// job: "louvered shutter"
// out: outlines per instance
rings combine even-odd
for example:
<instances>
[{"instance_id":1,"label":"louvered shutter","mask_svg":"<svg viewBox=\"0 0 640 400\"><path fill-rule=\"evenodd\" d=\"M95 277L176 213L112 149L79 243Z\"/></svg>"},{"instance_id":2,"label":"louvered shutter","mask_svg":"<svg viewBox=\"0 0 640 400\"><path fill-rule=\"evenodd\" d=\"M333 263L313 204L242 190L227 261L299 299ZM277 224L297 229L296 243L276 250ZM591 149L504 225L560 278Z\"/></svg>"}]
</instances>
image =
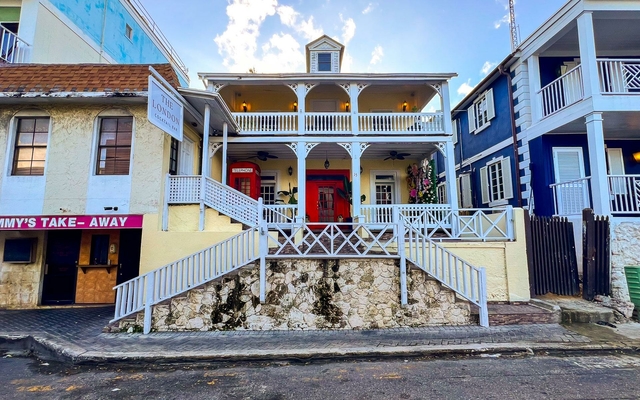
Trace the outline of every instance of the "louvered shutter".
<instances>
[{"instance_id":1,"label":"louvered shutter","mask_svg":"<svg viewBox=\"0 0 640 400\"><path fill-rule=\"evenodd\" d=\"M495 116L495 110L494 101L493 90L489 89L486 93L487 115L487 119L490 120L494 118Z\"/></svg>"},{"instance_id":2,"label":"louvered shutter","mask_svg":"<svg viewBox=\"0 0 640 400\"><path fill-rule=\"evenodd\" d=\"M609 178L611 183L611 190L612 194L619 195L626 194L626 179L618 175L625 175L624 158L623 160L622 148L606 148L609 170L608 168L609 175L617 175L619 176Z\"/></svg>"},{"instance_id":3,"label":"louvered shutter","mask_svg":"<svg viewBox=\"0 0 640 400\"><path fill-rule=\"evenodd\" d=\"M501 160L501 165L503 178L504 190L504 199L510 199L514 197L513 186L512 174L511 169L510 157L507 157Z\"/></svg>"},{"instance_id":4,"label":"louvered shutter","mask_svg":"<svg viewBox=\"0 0 640 400\"><path fill-rule=\"evenodd\" d=\"M476 129L475 105L476 104L473 104L468 108L467 113L468 115L469 133L473 133Z\"/></svg>"},{"instance_id":5,"label":"louvered shutter","mask_svg":"<svg viewBox=\"0 0 640 400\"><path fill-rule=\"evenodd\" d=\"M471 208L473 207L471 187L471 183L470 174L464 174L460 176L460 198L462 208Z\"/></svg>"},{"instance_id":6,"label":"louvered shutter","mask_svg":"<svg viewBox=\"0 0 640 400\"><path fill-rule=\"evenodd\" d=\"M487 171L487 167L484 167L480 168L480 180L482 199L482 203L487 205L490 201L489 194L489 184Z\"/></svg>"}]
</instances>

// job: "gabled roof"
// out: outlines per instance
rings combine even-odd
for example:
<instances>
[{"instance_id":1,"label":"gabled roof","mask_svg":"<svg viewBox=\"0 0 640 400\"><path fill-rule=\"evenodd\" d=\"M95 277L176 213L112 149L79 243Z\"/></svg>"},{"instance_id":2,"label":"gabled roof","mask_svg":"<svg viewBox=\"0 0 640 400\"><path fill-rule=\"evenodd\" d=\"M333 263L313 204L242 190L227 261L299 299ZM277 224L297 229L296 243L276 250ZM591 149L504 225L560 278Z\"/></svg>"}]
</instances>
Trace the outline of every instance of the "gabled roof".
<instances>
[{"instance_id":1,"label":"gabled roof","mask_svg":"<svg viewBox=\"0 0 640 400\"><path fill-rule=\"evenodd\" d=\"M94 92L113 92L120 93L143 92L148 91L148 78L150 73L148 64L137 65L127 64L0 64L0 92L19 93ZM169 63L150 65L157 71L174 87L178 89L180 85L177 75Z\"/></svg>"},{"instance_id":2,"label":"gabled roof","mask_svg":"<svg viewBox=\"0 0 640 400\"><path fill-rule=\"evenodd\" d=\"M310 50L326 50L332 51L340 50L340 66L343 58L344 50L345 46L333 39L327 35L323 35L315 40L309 43L305 46L306 50L306 58L307 72L310 72Z\"/></svg>"}]
</instances>

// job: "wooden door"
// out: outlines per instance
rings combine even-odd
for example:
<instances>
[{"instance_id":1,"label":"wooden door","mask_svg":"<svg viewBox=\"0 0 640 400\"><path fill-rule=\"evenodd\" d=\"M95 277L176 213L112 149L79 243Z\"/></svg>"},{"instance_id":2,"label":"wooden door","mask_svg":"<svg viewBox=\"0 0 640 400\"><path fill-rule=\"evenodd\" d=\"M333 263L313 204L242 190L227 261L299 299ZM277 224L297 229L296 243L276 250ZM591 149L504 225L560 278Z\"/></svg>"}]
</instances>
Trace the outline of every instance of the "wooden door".
<instances>
[{"instance_id":1,"label":"wooden door","mask_svg":"<svg viewBox=\"0 0 640 400\"><path fill-rule=\"evenodd\" d=\"M338 194L338 188L343 188L343 182L332 180L322 180L318 181L307 181L307 194L306 207L310 222L333 223L338 222L338 217L341 216L345 219L349 217L349 203Z\"/></svg>"},{"instance_id":2,"label":"wooden door","mask_svg":"<svg viewBox=\"0 0 640 400\"><path fill-rule=\"evenodd\" d=\"M79 257L82 230L76 230L62 231L49 231L47 241L46 262L42 296L42 304L73 304L75 301L75 296L77 273L77 265Z\"/></svg>"}]
</instances>

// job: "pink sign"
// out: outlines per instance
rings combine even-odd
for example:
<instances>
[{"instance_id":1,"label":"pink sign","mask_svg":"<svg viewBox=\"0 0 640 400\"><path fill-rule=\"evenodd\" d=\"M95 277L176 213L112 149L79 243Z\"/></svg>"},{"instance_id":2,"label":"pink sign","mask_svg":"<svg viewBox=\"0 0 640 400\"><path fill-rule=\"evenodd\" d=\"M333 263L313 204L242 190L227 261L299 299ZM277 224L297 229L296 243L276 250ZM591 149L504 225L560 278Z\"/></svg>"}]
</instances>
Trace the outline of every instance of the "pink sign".
<instances>
[{"instance_id":1,"label":"pink sign","mask_svg":"<svg viewBox=\"0 0 640 400\"><path fill-rule=\"evenodd\" d=\"M143 215L78 215L76 216L26 216L0 217L0 230L41 230L64 229L125 229L142 228Z\"/></svg>"}]
</instances>

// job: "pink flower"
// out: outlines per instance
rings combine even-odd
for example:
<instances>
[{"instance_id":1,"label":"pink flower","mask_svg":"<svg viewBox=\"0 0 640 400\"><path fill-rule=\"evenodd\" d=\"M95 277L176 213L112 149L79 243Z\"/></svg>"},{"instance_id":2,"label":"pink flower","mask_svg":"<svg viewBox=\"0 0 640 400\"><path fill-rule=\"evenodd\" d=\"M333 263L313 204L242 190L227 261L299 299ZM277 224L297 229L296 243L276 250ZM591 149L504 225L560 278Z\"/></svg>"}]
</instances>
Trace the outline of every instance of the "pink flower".
<instances>
[{"instance_id":1,"label":"pink flower","mask_svg":"<svg viewBox=\"0 0 640 400\"><path fill-rule=\"evenodd\" d=\"M430 183L431 182L427 179L426 178L423 182L423 185L428 186Z\"/></svg>"},{"instance_id":2,"label":"pink flower","mask_svg":"<svg viewBox=\"0 0 640 400\"><path fill-rule=\"evenodd\" d=\"M410 193L410 197L417 197L417 191L416 189L412 189Z\"/></svg>"}]
</instances>

